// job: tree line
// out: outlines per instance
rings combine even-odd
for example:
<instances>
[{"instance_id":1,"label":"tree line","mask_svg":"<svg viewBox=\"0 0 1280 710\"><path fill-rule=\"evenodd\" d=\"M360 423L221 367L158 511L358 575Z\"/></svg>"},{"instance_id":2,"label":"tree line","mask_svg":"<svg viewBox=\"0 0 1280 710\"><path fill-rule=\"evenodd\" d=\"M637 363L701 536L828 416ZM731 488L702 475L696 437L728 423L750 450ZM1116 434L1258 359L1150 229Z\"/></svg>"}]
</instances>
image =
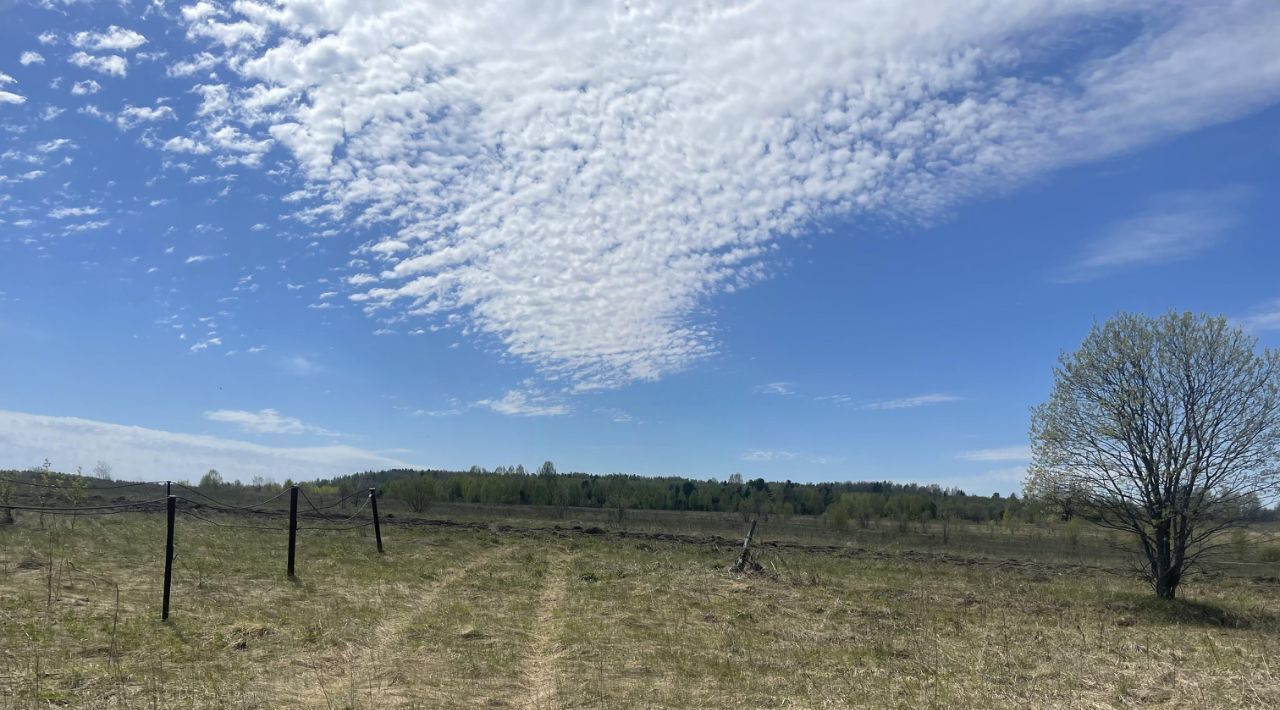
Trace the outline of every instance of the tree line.
<instances>
[{"instance_id":1,"label":"tree line","mask_svg":"<svg viewBox=\"0 0 1280 710\"><path fill-rule=\"evenodd\" d=\"M698 480L681 477L653 477L625 474L561 473L548 461L535 473L530 473L522 466L500 466L491 471L477 466L466 471L398 469L362 472L315 483L340 495L371 487L382 489L386 495L421 513L437 502L640 510L703 511L763 516L778 515L826 516L837 525L867 524L873 520L925 521L942 518L980 522L1010 520L1031 521L1044 514L1043 508L1016 495L973 496L958 488L884 481L804 483L789 481L745 480L737 473L725 480Z\"/></svg>"}]
</instances>

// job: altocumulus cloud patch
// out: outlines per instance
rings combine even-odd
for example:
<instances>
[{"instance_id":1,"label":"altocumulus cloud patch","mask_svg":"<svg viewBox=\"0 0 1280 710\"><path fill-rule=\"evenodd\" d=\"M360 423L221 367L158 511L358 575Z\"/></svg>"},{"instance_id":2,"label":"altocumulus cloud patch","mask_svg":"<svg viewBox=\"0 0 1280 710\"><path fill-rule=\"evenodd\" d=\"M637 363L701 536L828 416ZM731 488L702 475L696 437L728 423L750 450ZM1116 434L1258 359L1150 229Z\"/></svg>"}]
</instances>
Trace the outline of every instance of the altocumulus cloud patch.
<instances>
[{"instance_id":1,"label":"altocumulus cloud patch","mask_svg":"<svg viewBox=\"0 0 1280 710\"><path fill-rule=\"evenodd\" d=\"M700 310L710 295L741 289L764 276L776 241L830 218L872 213L908 220L930 219L962 199L1011 187L1055 167L1101 157L1259 108L1280 95L1280 64L1265 61L1280 23L1280 5L1265 0L1220 6L1199 2L954 1L929 5L888 1L525 3L284 2L215 4L206 0L181 11L193 55L176 61L215 69L215 76L195 71L204 102L185 146L252 167L275 145L290 150L307 182L309 219L381 225L389 235L359 248L363 265L348 274L350 297L381 319L456 319L575 389L614 387L675 372L716 351L709 318Z\"/></svg>"}]
</instances>

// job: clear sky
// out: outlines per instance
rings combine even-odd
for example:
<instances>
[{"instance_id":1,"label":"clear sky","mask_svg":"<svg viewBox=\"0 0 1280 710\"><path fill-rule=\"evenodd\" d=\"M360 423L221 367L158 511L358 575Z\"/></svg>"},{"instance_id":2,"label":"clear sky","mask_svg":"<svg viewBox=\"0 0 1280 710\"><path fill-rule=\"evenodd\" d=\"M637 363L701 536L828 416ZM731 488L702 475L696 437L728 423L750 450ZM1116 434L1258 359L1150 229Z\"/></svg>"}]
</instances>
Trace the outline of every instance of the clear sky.
<instances>
[{"instance_id":1,"label":"clear sky","mask_svg":"<svg viewBox=\"0 0 1280 710\"><path fill-rule=\"evenodd\" d=\"M978 493L1018 491L1027 460L1028 409L1048 397L1054 360L1115 311L1224 313L1269 346L1280 346L1280 5L1272 0L1225 2L874 1L706 2L318 2L77 3L0 1L0 467L28 467L48 458L60 471L107 461L118 477L194 479L213 466L229 477L303 478L399 465L455 468L553 462L562 470L805 480L887 479L956 485Z\"/></svg>"}]
</instances>

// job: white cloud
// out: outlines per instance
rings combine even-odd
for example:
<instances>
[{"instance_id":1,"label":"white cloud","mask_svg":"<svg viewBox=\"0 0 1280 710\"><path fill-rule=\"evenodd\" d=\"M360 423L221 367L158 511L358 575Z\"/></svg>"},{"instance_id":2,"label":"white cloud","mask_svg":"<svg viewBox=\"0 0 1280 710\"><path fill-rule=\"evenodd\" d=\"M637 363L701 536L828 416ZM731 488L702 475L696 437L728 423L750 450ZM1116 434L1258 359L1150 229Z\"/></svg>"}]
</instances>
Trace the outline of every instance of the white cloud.
<instances>
[{"instance_id":1,"label":"white cloud","mask_svg":"<svg viewBox=\"0 0 1280 710\"><path fill-rule=\"evenodd\" d=\"M101 85L97 82L93 80L76 81L70 90L73 95L83 95L94 94L101 90Z\"/></svg>"},{"instance_id":2,"label":"white cloud","mask_svg":"<svg viewBox=\"0 0 1280 710\"><path fill-rule=\"evenodd\" d=\"M456 408L448 408L450 409L438 410L425 410L419 409L412 412L413 416L438 417L443 417L456 416L461 414L461 410Z\"/></svg>"},{"instance_id":3,"label":"white cloud","mask_svg":"<svg viewBox=\"0 0 1280 710\"><path fill-rule=\"evenodd\" d=\"M65 149L74 149L78 147L71 139L62 138L59 138L41 143L37 146L37 150L42 153L50 153Z\"/></svg>"},{"instance_id":4,"label":"white cloud","mask_svg":"<svg viewBox=\"0 0 1280 710\"><path fill-rule=\"evenodd\" d=\"M193 264L205 262L210 260L214 257L207 255L193 255L186 258L185 263L188 264Z\"/></svg>"},{"instance_id":5,"label":"white cloud","mask_svg":"<svg viewBox=\"0 0 1280 710\"><path fill-rule=\"evenodd\" d=\"M640 4L579 3L547 20L545 3L370 4L295 0L279 5L236 3L233 11L204 1L182 9L189 36L214 40L240 83L207 89L202 139L221 159L256 164L274 140L291 152L311 184L305 218L390 222L397 233L362 250L382 263L355 298L377 316L464 317L468 331L497 338L506 351L583 390L660 377L717 351L707 300L763 279L776 241L826 219L871 214L911 220L934 218L959 201L1015 187L1056 168L1097 159L1256 110L1280 98L1280 63L1272 61L1280 8L1273 0L1244 0L1227 6L1197 2L1088 2L961 0L921 8L902 2L802 0L739 4L661 0ZM1080 51L1080 39L1103 34L1109 39Z\"/></svg>"},{"instance_id":6,"label":"white cloud","mask_svg":"<svg viewBox=\"0 0 1280 710\"><path fill-rule=\"evenodd\" d=\"M608 418L612 421L618 423L628 423L634 421L634 417L627 411L617 408L596 408L596 412Z\"/></svg>"},{"instance_id":7,"label":"white cloud","mask_svg":"<svg viewBox=\"0 0 1280 710\"><path fill-rule=\"evenodd\" d=\"M198 154L208 154L212 149L208 146L185 136L179 136L168 140L162 145L162 150L172 152L176 152Z\"/></svg>"},{"instance_id":8,"label":"white cloud","mask_svg":"<svg viewBox=\"0 0 1280 710\"><path fill-rule=\"evenodd\" d=\"M69 57L68 61L77 66L105 74L123 77L127 75L127 59L118 55L96 56L81 52L76 52Z\"/></svg>"},{"instance_id":9,"label":"white cloud","mask_svg":"<svg viewBox=\"0 0 1280 710\"><path fill-rule=\"evenodd\" d=\"M845 406L850 404L854 401L851 396L844 394L836 394L832 395L825 395L814 397L815 401L829 402L830 403L837 406Z\"/></svg>"},{"instance_id":10,"label":"white cloud","mask_svg":"<svg viewBox=\"0 0 1280 710\"><path fill-rule=\"evenodd\" d=\"M795 459L800 455L794 452L783 450L757 450L744 451L739 457L742 461L762 462L790 461Z\"/></svg>"},{"instance_id":11,"label":"white cloud","mask_svg":"<svg viewBox=\"0 0 1280 710\"><path fill-rule=\"evenodd\" d=\"M1280 299L1275 299L1256 308L1248 315L1234 319L1244 329L1251 332L1259 332L1280 330Z\"/></svg>"},{"instance_id":12,"label":"white cloud","mask_svg":"<svg viewBox=\"0 0 1280 710\"><path fill-rule=\"evenodd\" d=\"M1029 461L1031 457L1030 447L1026 445L1013 446L968 451L957 454L956 458L961 460L990 462L997 461Z\"/></svg>"},{"instance_id":13,"label":"white cloud","mask_svg":"<svg viewBox=\"0 0 1280 710\"><path fill-rule=\"evenodd\" d=\"M48 214L49 217L55 219L63 219L73 217L89 216L99 214L101 210L95 207L64 207L51 210Z\"/></svg>"},{"instance_id":14,"label":"white cloud","mask_svg":"<svg viewBox=\"0 0 1280 710\"><path fill-rule=\"evenodd\" d=\"M31 51L26 51L21 54L19 61L21 65L26 66L33 64L43 64L45 61L43 56L37 52Z\"/></svg>"},{"instance_id":15,"label":"white cloud","mask_svg":"<svg viewBox=\"0 0 1280 710\"><path fill-rule=\"evenodd\" d=\"M197 352L202 351L214 346L219 346L223 344L221 337L210 336L190 346L189 350L192 352Z\"/></svg>"},{"instance_id":16,"label":"white cloud","mask_svg":"<svg viewBox=\"0 0 1280 710\"><path fill-rule=\"evenodd\" d=\"M116 123L121 130L128 130L140 124L165 120L173 120L177 118L175 113L171 107L162 105L153 107L141 107L129 105L120 111L116 119Z\"/></svg>"},{"instance_id":17,"label":"white cloud","mask_svg":"<svg viewBox=\"0 0 1280 710\"><path fill-rule=\"evenodd\" d=\"M922 407L958 401L963 399L957 396L945 394L927 394L917 396L874 402L862 406L866 409L875 410L892 410Z\"/></svg>"},{"instance_id":18,"label":"white cloud","mask_svg":"<svg viewBox=\"0 0 1280 710\"><path fill-rule=\"evenodd\" d=\"M1090 249L1088 253L1067 271L1064 280L1078 282L1125 267L1168 262L1189 258L1206 250L1222 239L1239 220L1237 215L1249 197L1249 191L1241 188L1226 188L1212 191L1168 193L1154 198L1143 212L1114 224Z\"/></svg>"},{"instance_id":19,"label":"white cloud","mask_svg":"<svg viewBox=\"0 0 1280 710\"><path fill-rule=\"evenodd\" d=\"M168 67L166 73L172 77L181 77L190 76L199 72L210 69L217 65L221 60L216 56L207 52L202 52L189 60L178 62Z\"/></svg>"},{"instance_id":20,"label":"white cloud","mask_svg":"<svg viewBox=\"0 0 1280 710\"><path fill-rule=\"evenodd\" d=\"M0 85L5 85L9 84L16 83L16 79L9 75L3 72L0 72Z\"/></svg>"},{"instance_id":21,"label":"white cloud","mask_svg":"<svg viewBox=\"0 0 1280 710\"><path fill-rule=\"evenodd\" d=\"M841 458L821 455L805 454L786 450L754 449L739 454L739 460L756 463L786 462L799 460L810 464L823 465L841 460Z\"/></svg>"},{"instance_id":22,"label":"white cloud","mask_svg":"<svg viewBox=\"0 0 1280 710\"><path fill-rule=\"evenodd\" d=\"M68 417L48 416L0 410L0 468L26 468L48 457L58 470L73 471L78 465L89 471L98 460L109 461L118 477L147 480L181 479L196 480L208 469L215 468L227 479L247 481L255 475L268 474L278 479L307 480L365 470L408 466L404 462L350 446L328 446L281 448L209 436L186 434Z\"/></svg>"},{"instance_id":23,"label":"white cloud","mask_svg":"<svg viewBox=\"0 0 1280 710\"><path fill-rule=\"evenodd\" d=\"M281 359L281 364L285 370L291 374L298 376L309 376L319 374L324 372L324 368L314 361L303 356L294 356Z\"/></svg>"},{"instance_id":24,"label":"white cloud","mask_svg":"<svg viewBox=\"0 0 1280 710\"><path fill-rule=\"evenodd\" d=\"M97 230L110 225L110 220L95 220L77 224L71 225L64 227L63 234L71 234Z\"/></svg>"},{"instance_id":25,"label":"white cloud","mask_svg":"<svg viewBox=\"0 0 1280 710\"><path fill-rule=\"evenodd\" d=\"M498 413L507 415L533 417L567 415L571 411L567 404L532 387L508 390L501 400L488 399L477 401L474 405L486 408Z\"/></svg>"},{"instance_id":26,"label":"white cloud","mask_svg":"<svg viewBox=\"0 0 1280 710\"><path fill-rule=\"evenodd\" d=\"M791 382L774 382L758 386L754 389L759 393L786 396L792 395L795 393Z\"/></svg>"},{"instance_id":27,"label":"white cloud","mask_svg":"<svg viewBox=\"0 0 1280 710\"><path fill-rule=\"evenodd\" d=\"M0 89L0 104L8 103L18 105L24 104L26 101L26 97L21 95L6 91Z\"/></svg>"},{"instance_id":28,"label":"white cloud","mask_svg":"<svg viewBox=\"0 0 1280 710\"><path fill-rule=\"evenodd\" d=\"M146 43L146 38L137 32L112 25L106 32L79 32L71 37L71 44L76 47L93 51L130 51Z\"/></svg>"},{"instance_id":29,"label":"white cloud","mask_svg":"<svg viewBox=\"0 0 1280 710\"><path fill-rule=\"evenodd\" d=\"M335 433L323 428L305 423L295 417L283 416L276 409L268 408L256 412L240 410L217 410L206 412L205 417L211 421L234 424L244 431L259 433L274 433L297 434L309 433L333 436Z\"/></svg>"}]
</instances>

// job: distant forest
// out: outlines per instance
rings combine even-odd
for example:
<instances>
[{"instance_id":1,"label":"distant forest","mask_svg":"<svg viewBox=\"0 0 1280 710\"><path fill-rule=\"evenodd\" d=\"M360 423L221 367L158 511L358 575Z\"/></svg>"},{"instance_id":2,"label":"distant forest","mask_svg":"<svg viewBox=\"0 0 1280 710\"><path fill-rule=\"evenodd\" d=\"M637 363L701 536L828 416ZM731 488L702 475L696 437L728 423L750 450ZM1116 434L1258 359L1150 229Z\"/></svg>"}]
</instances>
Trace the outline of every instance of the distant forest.
<instances>
[{"instance_id":1,"label":"distant forest","mask_svg":"<svg viewBox=\"0 0 1280 710\"><path fill-rule=\"evenodd\" d=\"M386 497L400 500L415 511L425 511L436 501L467 503L596 508L726 512L752 516L824 515L838 526L854 523L866 526L871 520L923 521L943 518L979 522L1036 521L1061 514L1015 495L977 496L956 488L887 482L804 483L767 481L762 478L746 480L737 474L724 481L614 474L559 473L549 460L536 472L527 472L523 466L501 467L491 471L476 467L466 471L396 469L361 473L316 482L324 493L343 495L372 486L383 490ZM1258 509L1259 518L1274 518L1274 512Z\"/></svg>"},{"instance_id":2,"label":"distant forest","mask_svg":"<svg viewBox=\"0 0 1280 710\"><path fill-rule=\"evenodd\" d=\"M466 471L398 469L365 472L300 484L313 495L328 498L345 497L373 487L416 512L425 512L436 502L614 509L621 515L626 510L704 511L741 514L743 518L798 515L823 516L838 526L857 524L864 527L874 520L890 519L901 523L942 519L978 522L1034 522L1065 517L1062 511L1014 494L985 496L971 495L960 489L885 481L829 483L770 482L762 478L746 480L736 473L725 481L615 474L560 473L549 460L536 472L528 472L522 465L498 467L491 471L475 466ZM96 478L110 478L109 471L93 476L64 476L42 468L0 476L0 508L16 494L7 480L54 475L66 478L66 485L49 485L74 495L78 487ZM258 476L249 484L225 481L212 469L197 484L200 490L242 495L252 492L280 491L281 485ZM1280 509L1267 509L1258 501L1249 516L1258 521L1280 520Z\"/></svg>"}]
</instances>

